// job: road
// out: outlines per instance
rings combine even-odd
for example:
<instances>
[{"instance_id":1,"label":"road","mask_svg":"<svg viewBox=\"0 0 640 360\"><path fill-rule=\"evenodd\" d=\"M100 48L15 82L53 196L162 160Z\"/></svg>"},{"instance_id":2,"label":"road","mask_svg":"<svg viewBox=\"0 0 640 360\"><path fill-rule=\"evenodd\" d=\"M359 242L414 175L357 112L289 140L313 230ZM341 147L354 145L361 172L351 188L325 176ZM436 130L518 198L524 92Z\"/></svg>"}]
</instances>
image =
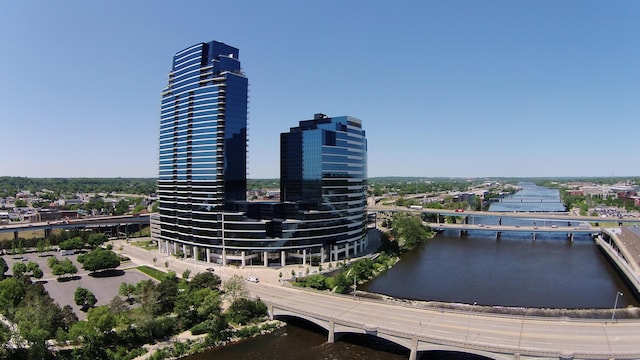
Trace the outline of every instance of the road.
<instances>
[{"instance_id":1,"label":"road","mask_svg":"<svg viewBox=\"0 0 640 360\"><path fill-rule=\"evenodd\" d=\"M362 328L377 328L379 333L386 332L412 335L426 342L502 352L521 353L586 354L586 358L604 355L608 358L640 358L640 347L637 342L640 332L640 321L590 321L562 318L529 318L482 313L469 304L469 311L446 311L434 309L423 309L380 302L356 299L346 296L337 296L277 286L250 284L251 292L264 300L292 309L297 309L303 314L314 314L326 318L333 318L339 321L361 324Z\"/></svg>"}]
</instances>

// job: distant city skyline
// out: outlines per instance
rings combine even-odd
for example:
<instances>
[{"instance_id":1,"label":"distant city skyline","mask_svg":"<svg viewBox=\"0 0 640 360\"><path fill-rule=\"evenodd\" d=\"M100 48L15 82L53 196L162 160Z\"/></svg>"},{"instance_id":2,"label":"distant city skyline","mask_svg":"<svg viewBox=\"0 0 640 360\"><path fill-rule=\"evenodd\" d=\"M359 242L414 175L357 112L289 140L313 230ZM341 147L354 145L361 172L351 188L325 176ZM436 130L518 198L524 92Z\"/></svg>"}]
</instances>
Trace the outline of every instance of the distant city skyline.
<instances>
[{"instance_id":1,"label":"distant city skyline","mask_svg":"<svg viewBox=\"0 0 640 360\"><path fill-rule=\"evenodd\" d=\"M242 69L249 79L248 178L279 178L279 134L312 113L349 114L362 120L368 136L368 177L396 176L433 177L581 177L638 176L640 145L635 139L640 111L640 51L638 47L640 2L554 1L513 2L509 1L403 1L391 6L360 1L290 2L232 2L188 1L177 6L170 1L71 2L0 2L0 36L5 51L0 66L4 70L0 96L3 155L0 161L0 176L55 177L158 177L159 93L165 85L173 54L185 45L215 39L241 48Z\"/></svg>"}]
</instances>

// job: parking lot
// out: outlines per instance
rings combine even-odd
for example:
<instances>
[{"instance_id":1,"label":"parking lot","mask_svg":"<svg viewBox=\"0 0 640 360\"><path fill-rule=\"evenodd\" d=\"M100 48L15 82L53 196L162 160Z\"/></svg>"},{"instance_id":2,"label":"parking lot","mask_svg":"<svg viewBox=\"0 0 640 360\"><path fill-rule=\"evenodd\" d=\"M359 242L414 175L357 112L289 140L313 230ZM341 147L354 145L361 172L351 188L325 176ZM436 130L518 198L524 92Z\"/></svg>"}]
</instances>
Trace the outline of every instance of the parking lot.
<instances>
[{"instance_id":1,"label":"parking lot","mask_svg":"<svg viewBox=\"0 0 640 360\"><path fill-rule=\"evenodd\" d=\"M3 255L9 269L5 275L11 275L13 265L17 262L23 262L22 257L26 258L25 264L29 261L37 262L44 275L42 279L34 279L32 280L42 282L45 288L53 299L62 307L65 305L71 305L80 320L86 319L86 313L82 312L79 306L75 305L74 298L74 293L77 287L81 287L86 288L94 294L97 300L96 306L108 304L118 292L121 283L126 282L134 285L140 281L150 279L148 276L132 268L136 265L128 261L121 264L115 276L103 277L99 277L89 276L87 271L83 270L81 265L77 260L78 254L62 256L59 252L51 252L41 253L27 253L23 255ZM60 261L66 258L71 260L78 269L78 273L61 281L58 276L53 275L47 264L47 260L52 256L56 256Z\"/></svg>"}]
</instances>

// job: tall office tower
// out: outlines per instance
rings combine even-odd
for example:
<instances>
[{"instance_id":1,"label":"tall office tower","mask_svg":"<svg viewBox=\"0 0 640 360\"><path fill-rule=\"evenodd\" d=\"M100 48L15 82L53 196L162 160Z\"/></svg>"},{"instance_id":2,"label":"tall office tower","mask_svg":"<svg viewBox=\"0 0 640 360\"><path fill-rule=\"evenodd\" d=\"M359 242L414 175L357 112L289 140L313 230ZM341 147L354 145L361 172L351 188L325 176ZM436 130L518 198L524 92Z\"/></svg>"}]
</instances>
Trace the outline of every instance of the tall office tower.
<instances>
[{"instance_id":1,"label":"tall office tower","mask_svg":"<svg viewBox=\"0 0 640 360\"><path fill-rule=\"evenodd\" d=\"M281 134L281 201L296 203L303 214L304 224L299 225L293 237L301 237L298 242L312 247L323 246L322 253L329 251L330 259L337 259L340 253L350 254L349 246L356 252L364 249L366 236L367 147L366 137L360 120L349 116L335 117L331 118L323 114L315 114L313 120L301 121L298 127L291 128L290 132Z\"/></svg>"},{"instance_id":2,"label":"tall office tower","mask_svg":"<svg viewBox=\"0 0 640 360\"><path fill-rule=\"evenodd\" d=\"M162 92L160 124L158 198L159 202L159 228L158 240L162 251L175 254L182 252L197 259L211 259L210 250L219 255L222 251L223 212L232 202L246 200L247 114L248 82L241 70L238 49L216 41L194 45L175 54L167 85Z\"/></svg>"}]
</instances>

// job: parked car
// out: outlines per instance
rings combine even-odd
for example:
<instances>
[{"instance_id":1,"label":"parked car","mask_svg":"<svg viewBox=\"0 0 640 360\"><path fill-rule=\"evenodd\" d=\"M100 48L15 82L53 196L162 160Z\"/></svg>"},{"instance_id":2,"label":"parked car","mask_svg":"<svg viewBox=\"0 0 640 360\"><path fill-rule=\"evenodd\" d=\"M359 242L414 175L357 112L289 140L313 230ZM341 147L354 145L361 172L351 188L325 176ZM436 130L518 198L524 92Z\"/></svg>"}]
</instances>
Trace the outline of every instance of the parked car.
<instances>
[{"instance_id":1,"label":"parked car","mask_svg":"<svg viewBox=\"0 0 640 360\"><path fill-rule=\"evenodd\" d=\"M259 282L259 278L255 276L251 276L247 278L247 281L255 283L258 283Z\"/></svg>"}]
</instances>

